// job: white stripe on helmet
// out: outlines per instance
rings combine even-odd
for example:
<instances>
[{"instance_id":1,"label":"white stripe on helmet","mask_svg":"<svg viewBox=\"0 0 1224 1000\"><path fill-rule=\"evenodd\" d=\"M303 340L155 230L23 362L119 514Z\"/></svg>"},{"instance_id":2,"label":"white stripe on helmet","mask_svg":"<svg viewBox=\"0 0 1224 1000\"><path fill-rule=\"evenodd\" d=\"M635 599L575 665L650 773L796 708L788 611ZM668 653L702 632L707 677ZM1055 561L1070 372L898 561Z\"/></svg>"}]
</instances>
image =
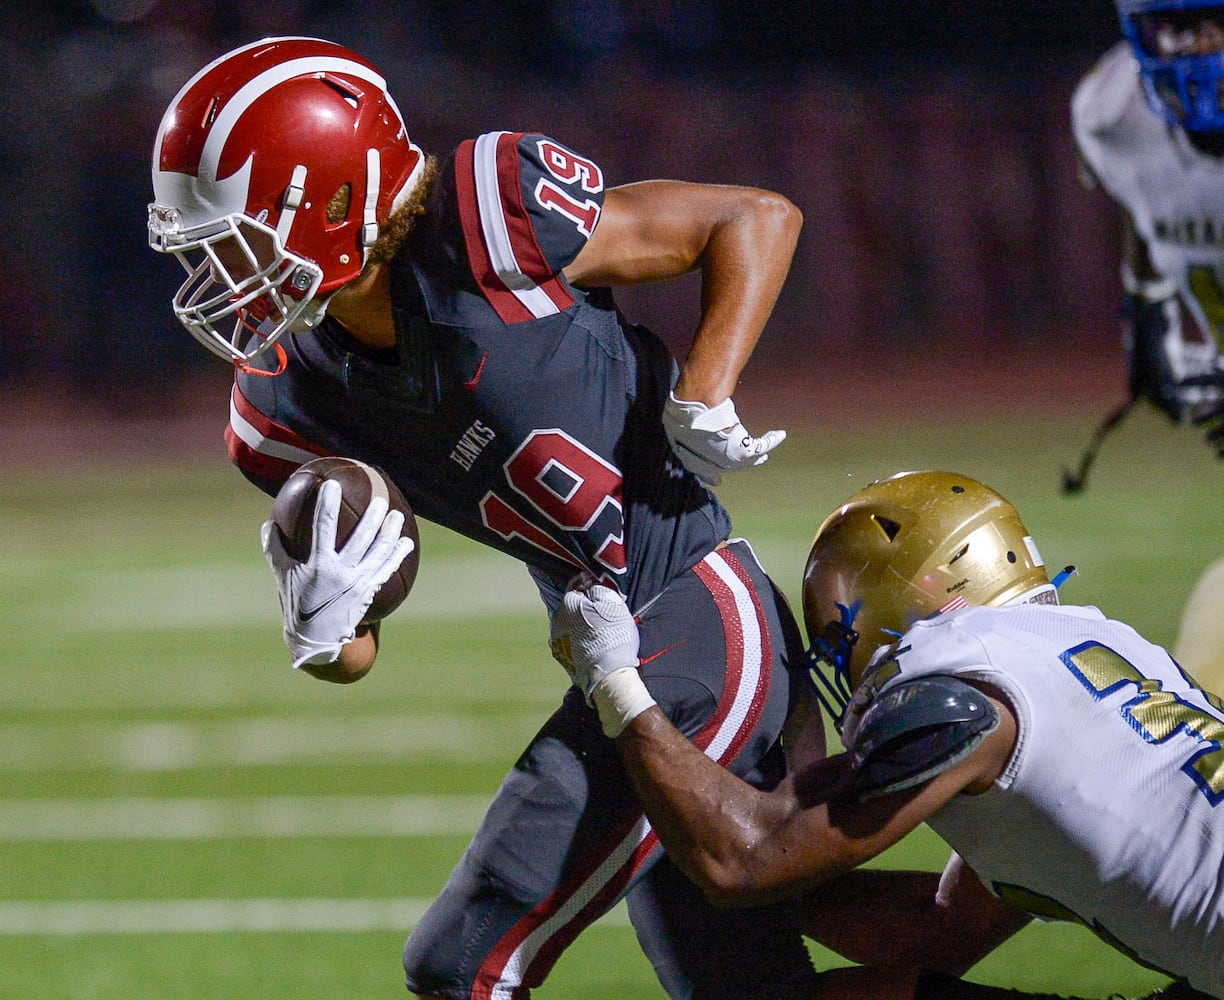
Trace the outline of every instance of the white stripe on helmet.
<instances>
[{"instance_id":1,"label":"white stripe on helmet","mask_svg":"<svg viewBox=\"0 0 1224 1000\"><path fill-rule=\"evenodd\" d=\"M271 67L242 86L220 110L208 133L195 177L161 170L160 163L164 135L175 117L168 112L160 124L153 151L153 183L156 202L180 209L182 228L189 228L228 214L241 214L246 206L251 165L250 159L230 177L223 180L218 176L220 158L236 124L255 101L280 84L300 75L323 73L344 74L364 81L386 92L386 79L367 66L351 59L335 56L310 56L287 61ZM218 65L244 52L271 44L273 40L264 39L227 53L205 66L182 87L169 107L175 109L189 90ZM331 45L302 35L273 41L314 41ZM403 120L394 102L388 101L403 129Z\"/></svg>"},{"instance_id":2,"label":"white stripe on helmet","mask_svg":"<svg viewBox=\"0 0 1224 1000\"><path fill-rule=\"evenodd\" d=\"M312 56L288 61L272 67L255 77L238 90L220 110L206 140L200 159L199 174L202 180L217 179L220 158L230 134L240 118L255 101L277 86L298 76L316 73L336 73L352 76L385 90L385 78L362 64L344 58Z\"/></svg>"}]
</instances>

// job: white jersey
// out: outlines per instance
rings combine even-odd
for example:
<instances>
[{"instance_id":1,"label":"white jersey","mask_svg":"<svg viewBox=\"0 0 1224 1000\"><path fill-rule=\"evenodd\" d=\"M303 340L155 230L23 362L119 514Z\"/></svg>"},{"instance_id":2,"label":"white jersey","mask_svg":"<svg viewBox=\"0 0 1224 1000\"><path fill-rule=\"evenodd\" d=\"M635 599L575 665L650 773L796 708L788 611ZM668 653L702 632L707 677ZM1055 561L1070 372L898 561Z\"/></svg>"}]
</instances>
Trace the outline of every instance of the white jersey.
<instances>
[{"instance_id":1,"label":"white jersey","mask_svg":"<svg viewBox=\"0 0 1224 1000\"><path fill-rule=\"evenodd\" d=\"M970 607L918 624L902 638L876 679L899 668L879 690L917 676L936 674L980 679L1003 691L1019 723L1016 749L1002 776L986 794L958 796L927 821L1000 897L1043 918L1078 920L1139 962L1186 980L1198 990L1224 997L1224 704L1195 687L1165 651L1092 607L1022 605L999 608Z\"/></svg>"},{"instance_id":2,"label":"white jersey","mask_svg":"<svg viewBox=\"0 0 1224 1000\"><path fill-rule=\"evenodd\" d=\"M1101 185L1133 217L1138 234L1146 241L1154 268L1173 283L1201 329L1219 344L1224 333L1224 160L1195 150L1182 129L1170 127L1148 106L1129 43L1122 41L1108 51L1078 85L1072 99L1072 129L1081 156Z\"/></svg>"}]
</instances>

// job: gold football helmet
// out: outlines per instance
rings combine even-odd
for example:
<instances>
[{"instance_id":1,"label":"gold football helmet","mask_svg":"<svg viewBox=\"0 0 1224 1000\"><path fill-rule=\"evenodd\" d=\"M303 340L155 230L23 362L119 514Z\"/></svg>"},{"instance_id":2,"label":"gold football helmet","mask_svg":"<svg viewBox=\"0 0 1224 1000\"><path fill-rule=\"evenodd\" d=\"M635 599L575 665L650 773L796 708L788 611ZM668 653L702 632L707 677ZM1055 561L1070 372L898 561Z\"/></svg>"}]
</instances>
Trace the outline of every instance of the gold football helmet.
<instances>
[{"instance_id":1,"label":"gold football helmet","mask_svg":"<svg viewBox=\"0 0 1224 1000\"><path fill-rule=\"evenodd\" d=\"M814 538L803 576L803 613L814 657L834 669L841 702L857 687L874 652L907 631L916 621L941 611L965 605L1003 605L1041 587L1038 593L1027 598L1056 603L1055 592L1037 549L1014 506L995 491L970 478L946 472L904 472L873 483L853 495L825 520Z\"/></svg>"}]
</instances>

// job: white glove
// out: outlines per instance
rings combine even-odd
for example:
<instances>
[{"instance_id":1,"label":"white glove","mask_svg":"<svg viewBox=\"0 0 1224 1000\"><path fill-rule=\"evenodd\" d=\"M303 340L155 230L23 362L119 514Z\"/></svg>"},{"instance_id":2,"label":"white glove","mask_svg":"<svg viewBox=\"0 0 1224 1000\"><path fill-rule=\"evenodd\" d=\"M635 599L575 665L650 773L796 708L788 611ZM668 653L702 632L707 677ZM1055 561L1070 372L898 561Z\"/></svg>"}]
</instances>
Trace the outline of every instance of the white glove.
<instances>
[{"instance_id":1,"label":"white glove","mask_svg":"<svg viewBox=\"0 0 1224 1000\"><path fill-rule=\"evenodd\" d=\"M320 487L315 507L312 551L305 561L296 561L285 552L279 533L270 519L261 526L262 548L276 578L284 625L284 640L294 658L293 667L334 662L345 644L353 640L356 629L381 586L387 581L414 547L413 539L400 536L404 516L398 511L389 511L386 499L374 496L344 545L336 549L336 535L342 489L338 483L326 480Z\"/></svg>"},{"instance_id":2,"label":"white glove","mask_svg":"<svg viewBox=\"0 0 1224 1000\"><path fill-rule=\"evenodd\" d=\"M638 672L639 631L629 608L619 593L605 586L595 585L585 591L572 589L565 593L562 605L552 616L550 640L552 654L568 673L572 682L598 712L605 735L614 739L640 713L655 704Z\"/></svg>"},{"instance_id":3,"label":"white glove","mask_svg":"<svg viewBox=\"0 0 1224 1000\"><path fill-rule=\"evenodd\" d=\"M670 392L663 411L662 419L669 442L685 467L709 485L719 485L722 473L762 464L768 459L768 453L786 438L785 430L773 430L760 437L753 437L740 422L731 397L712 409L701 402L679 400Z\"/></svg>"}]
</instances>

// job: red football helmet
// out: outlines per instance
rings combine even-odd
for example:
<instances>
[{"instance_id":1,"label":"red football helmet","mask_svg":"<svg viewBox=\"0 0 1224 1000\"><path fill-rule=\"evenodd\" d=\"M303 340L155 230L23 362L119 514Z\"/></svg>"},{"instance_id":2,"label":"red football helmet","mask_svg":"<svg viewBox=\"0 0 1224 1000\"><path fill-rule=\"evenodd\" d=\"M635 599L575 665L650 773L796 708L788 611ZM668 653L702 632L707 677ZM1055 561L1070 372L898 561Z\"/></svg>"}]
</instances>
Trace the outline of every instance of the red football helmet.
<instances>
[{"instance_id":1,"label":"red football helmet","mask_svg":"<svg viewBox=\"0 0 1224 1000\"><path fill-rule=\"evenodd\" d=\"M201 69L174 97L160 124L151 160L154 200L149 207L149 243L154 250L175 254L190 275L173 298L175 314L196 339L215 353L246 367L286 332L311 328L323 318L330 295L360 273L381 226L416 186L425 160L420 148L410 142L401 116L380 73L366 60L339 44L312 38L268 38L230 52ZM217 330L218 322L233 317L232 333Z\"/></svg>"}]
</instances>

